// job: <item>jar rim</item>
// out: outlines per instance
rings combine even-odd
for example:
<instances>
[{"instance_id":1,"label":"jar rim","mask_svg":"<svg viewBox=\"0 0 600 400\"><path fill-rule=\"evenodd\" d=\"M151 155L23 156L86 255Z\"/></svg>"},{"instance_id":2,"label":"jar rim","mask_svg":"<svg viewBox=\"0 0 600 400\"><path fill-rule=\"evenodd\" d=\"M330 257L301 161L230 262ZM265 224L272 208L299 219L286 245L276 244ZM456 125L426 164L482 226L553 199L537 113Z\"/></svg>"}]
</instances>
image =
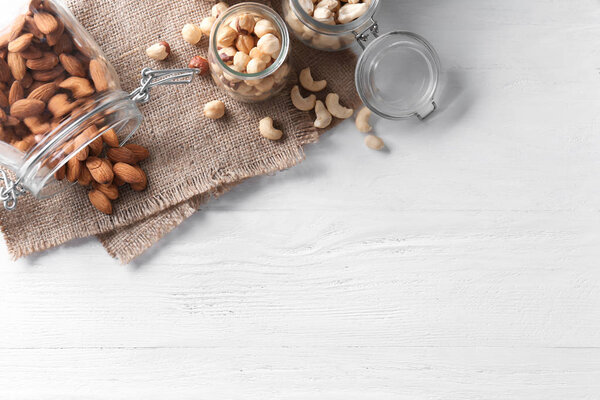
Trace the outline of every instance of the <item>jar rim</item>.
<instances>
[{"instance_id":1,"label":"jar rim","mask_svg":"<svg viewBox=\"0 0 600 400\"><path fill-rule=\"evenodd\" d=\"M326 24L315 19L306 12L300 5L299 0L289 0L293 10L294 10L304 24L312 28L316 28L320 34L326 34L334 35L339 34L346 34L353 31L367 23L373 16L379 4L379 0L371 0L369 8L361 17L349 23L333 25Z\"/></svg>"},{"instance_id":2,"label":"jar rim","mask_svg":"<svg viewBox=\"0 0 600 400\"><path fill-rule=\"evenodd\" d=\"M289 32L285 23L282 19L280 15L271 8L263 4L252 2L243 2L230 7L222 14L214 25L211 32L211 42L213 51L221 68L225 69L228 73L241 80L247 80L262 79L268 77L280 68L284 63L288 56L290 45L290 41ZM218 53L217 44L217 37L216 33L227 18L242 9L248 8L260 9L261 12L265 12L275 23L281 34L281 51L274 63L263 71L254 74L242 73L230 68L221 58Z\"/></svg>"}]
</instances>

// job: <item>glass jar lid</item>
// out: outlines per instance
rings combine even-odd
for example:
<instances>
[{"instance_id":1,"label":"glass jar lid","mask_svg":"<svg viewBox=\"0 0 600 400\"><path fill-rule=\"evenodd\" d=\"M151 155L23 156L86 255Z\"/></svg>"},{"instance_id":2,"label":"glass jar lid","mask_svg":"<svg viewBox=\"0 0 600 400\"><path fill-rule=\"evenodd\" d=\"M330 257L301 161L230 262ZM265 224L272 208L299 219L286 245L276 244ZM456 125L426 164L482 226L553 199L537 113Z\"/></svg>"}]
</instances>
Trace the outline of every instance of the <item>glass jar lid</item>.
<instances>
[{"instance_id":1,"label":"glass jar lid","mask_svg":"<svg viewBox=\"0 0 600 400\"><path fill-rule=\"evenodd\" d=\"M422 37L413 33L401 31L396 31L380 36L367 46L359 59L356 70L356 86L359 94L364 104L375 113L387 119L401 119L413 116L424 119L436 109L434 97L438 86L440 71L440 61L433 47Z\"/></svg>"}]
</instances>

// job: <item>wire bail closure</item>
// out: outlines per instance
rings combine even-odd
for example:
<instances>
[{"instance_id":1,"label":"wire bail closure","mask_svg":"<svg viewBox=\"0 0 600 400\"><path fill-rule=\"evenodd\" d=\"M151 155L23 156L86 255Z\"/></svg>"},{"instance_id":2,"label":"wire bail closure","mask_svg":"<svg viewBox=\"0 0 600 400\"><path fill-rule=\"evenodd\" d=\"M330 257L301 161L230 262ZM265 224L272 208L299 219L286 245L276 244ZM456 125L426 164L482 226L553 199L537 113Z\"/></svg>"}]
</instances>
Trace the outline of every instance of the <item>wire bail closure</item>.
<instances>
[{"instance_id":1,"label":"wire bail closure","mask_svg":"<svg viewBox=\"0 0 600 400\"><path fill-rule=\"evenodd\" d=\"M140 86L129 94L129 99L137 103L144 104L148 102L150 98L150 90L155 86L188 84L192 82L195 75L199 74L200 70L190 68L166 70L153 70L149 68L144 68L141 73ZM4 170L0 170L0 200L7 211L12 211L17 207L18 198L28 192L21 184L21 178L13 180L9 178Z\"/></svg>"},{"instance_id":2,"label":"wire bail closure","mask_svg":"<svg viewBox=\"0 0 600 400\"><path fill-rule=\"evenodd\" d=\"M190 68L184 69L162 70L153 70L149 68L144 68L141 73L140 87L131 92L129 96L131 100L143 104L148 103L150 96L150 91L154 86L173 85L179 85L188 84L192 82L194 75L198 74L199 70Z\"/></svg>"},{"instance_id":3,"label":"wire bail closure","mask_svg":"<svg viewBox=\"0 0 600 400\"><path fill-rule=\"evenodd\" d=\"M356 40L362 49L362 50L366 50L365 42L367 42L371 33L375 38L379 38L379 27L377 22L371 16L370 21L370 25L365 29L361 31L355 31L351 32L354 34Z\"/></svg>"}]
</instances>

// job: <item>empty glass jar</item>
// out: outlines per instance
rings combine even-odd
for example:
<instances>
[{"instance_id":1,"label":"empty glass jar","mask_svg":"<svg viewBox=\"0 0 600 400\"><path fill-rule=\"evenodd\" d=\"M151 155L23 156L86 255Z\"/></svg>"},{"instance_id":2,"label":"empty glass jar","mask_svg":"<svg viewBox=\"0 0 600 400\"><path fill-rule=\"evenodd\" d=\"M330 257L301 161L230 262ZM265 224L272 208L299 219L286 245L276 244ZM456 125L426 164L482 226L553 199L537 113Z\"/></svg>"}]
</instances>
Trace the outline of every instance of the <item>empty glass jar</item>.
<instances>
[{"instance_id":1,"label":"empty glass jar","mask_svg":"<svg viewBox=\"0 0 600 400\"><path fill-rule=\"evenodd\" d=\"M439 57L433 47L422 37L411 32L395 31L379 36L379 27L373 16L383 3L378 0L364 1L360 17L340 25L339 10L337 21L326 13L327 20L314 16L317 12L312 0L282 0L284 17L294 35L308 46L325 51L339 51L347 48L357 41L362 48L363 52L357 63L355 78L357 90L364 104L375 113L387 119L402 119L414 116L423 119L430 115L437 107L435 97L439 89L440 65ZM323 2L338 6L348 7L348 3L338 3L334 0L328 1ZM366 45L371 37L376 38Z\"/></svg>"},{"instance_id":2,"label":"empty glass jar","mask_svg":"<svg viewBox=\"0 0 600 400\"><path fill-rule=\"evenodd\" d=\"M212 29L208 54L212 76L217 85L223 89L232 97L239 101L248 102L260 102L272 97L281 91L286 85L291 69L288 61L290 49L290 43L289 34L285 23L277 13L270 8L262 4L245 2L233 6L229 8L219 16Z\"/></svg>"}]
</instances>

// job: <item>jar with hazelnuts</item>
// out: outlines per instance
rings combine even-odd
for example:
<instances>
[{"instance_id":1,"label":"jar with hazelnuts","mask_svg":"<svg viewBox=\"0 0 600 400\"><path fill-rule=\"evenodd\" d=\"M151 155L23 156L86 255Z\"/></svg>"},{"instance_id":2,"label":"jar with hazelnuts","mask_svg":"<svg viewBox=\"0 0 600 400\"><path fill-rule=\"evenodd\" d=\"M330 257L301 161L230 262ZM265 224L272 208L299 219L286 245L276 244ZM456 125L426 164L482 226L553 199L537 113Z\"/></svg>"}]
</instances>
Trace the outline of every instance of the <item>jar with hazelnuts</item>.
<instances>
[{"instance_id":1,"label":"jar with hazelnuts","mask_svg":"<svg viewBox=\"0 0 600 400\"><path fill-rule=\"evenodd\" d=\"M259 102L271 98L282 90L286 86L291 70L289 62L290 42L288 30L284 22L276 12L267 6L256 3L241 3L231 7L221 14L213 27L210 38L209 59L213 78L217 85L226 91L230 96L239 101L246 102Z\"/></svg>"}]
</instances>

